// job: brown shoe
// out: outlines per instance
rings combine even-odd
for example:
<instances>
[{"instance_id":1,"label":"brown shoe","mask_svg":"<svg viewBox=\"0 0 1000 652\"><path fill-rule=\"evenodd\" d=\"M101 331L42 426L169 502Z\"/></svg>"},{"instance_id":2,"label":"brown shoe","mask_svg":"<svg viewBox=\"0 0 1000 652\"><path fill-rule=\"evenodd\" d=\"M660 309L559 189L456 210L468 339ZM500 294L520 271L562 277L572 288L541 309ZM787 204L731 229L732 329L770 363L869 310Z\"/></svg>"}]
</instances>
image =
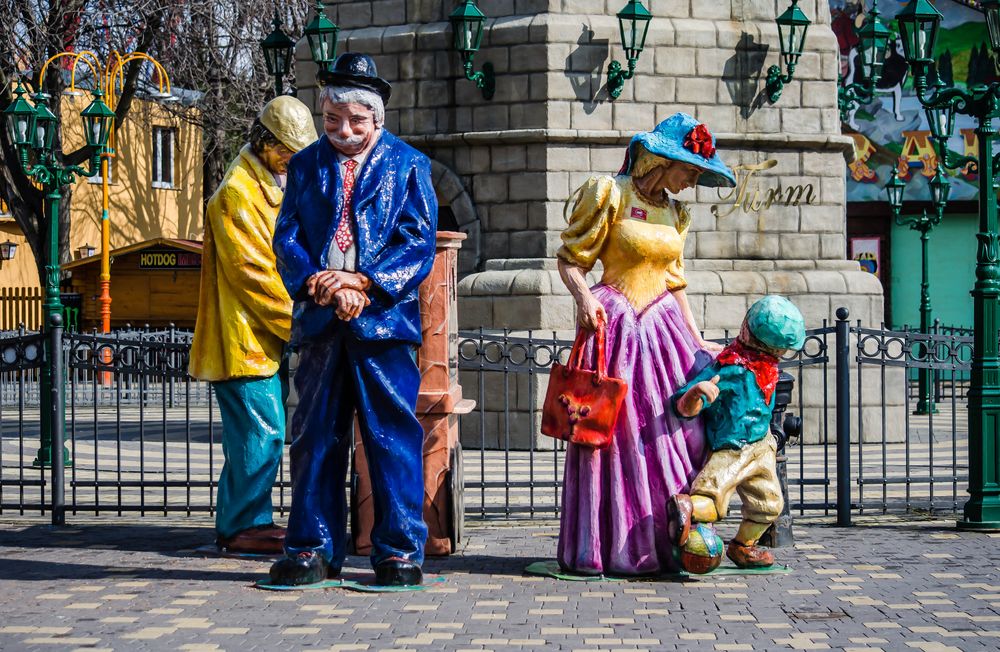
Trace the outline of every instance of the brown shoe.
<instances>
[{"instance_id":1,"label":"brown shoe","mask_svg":"<svg viewBox=\"0 0 1000 652\"><path fill-rule=\"evenodd\" d=\"M690 533L693 505L690 496L686 494L676 494L670 500L667 505L668 517L668 533L672 542L678 547L682 546L686 543Z\"/></svg>"},{"instance_id":2,"label":"brown shoe","mask_svg":"<svg viewBox=\"0 0 1000 652\"><path fill-rule=\"evenodd\" d=\"M242 531L228 538L220 538L217 542L218 547L225 552L259 554L283 554L284 550L285 529L272 524L270 525L253 527Z\"/></svg>"},{"instance_id":3,"label":"brown shoe","mask_svg":"<svg viewBox=\"0 0 1000 652\"><path fill-rule=\"evenodd\" d=\"M727 548L727 556L738 568L759 568L768 567L774 564L774 557L772 553L759 546L742 544L732 539Z\"/></svg>"}]
</instances>

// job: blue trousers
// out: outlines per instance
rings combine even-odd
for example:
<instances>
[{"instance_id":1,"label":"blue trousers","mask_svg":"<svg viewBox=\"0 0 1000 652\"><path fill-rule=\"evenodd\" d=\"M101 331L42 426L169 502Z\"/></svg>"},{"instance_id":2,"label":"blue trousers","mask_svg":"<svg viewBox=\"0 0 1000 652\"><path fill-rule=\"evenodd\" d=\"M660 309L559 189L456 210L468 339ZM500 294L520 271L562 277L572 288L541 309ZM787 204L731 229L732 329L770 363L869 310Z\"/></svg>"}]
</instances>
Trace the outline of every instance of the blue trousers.
<instances>
[{"instance_id":1,"label":"blue trousers","mask_svg":"<svg viewBox=\"0 0 1000 652\"><path fill-rule=\"evenodd\" d=\"M342 565L345 555L348 513L345 484L353 433L353 417L356 412L370 471L374 506L374 526L371 534L373 566L393 556L422 565L427 532L422 516L424 487L422 469L423 430L414 413L421 377L409 343L394 341L360 341L341 323L332 337L321 342L310 342L299 347L299 363L294 380L300 400L292 421L291 467L293 492L286 539L286 551L289 556L310 550L319 553L336 569Z\"/></svg>"},{"instance_id":2,"label":"blue trousers","mask_svg":"<svg viewBox=\"0 0 1000 652\"><path fill-rule=\"evenodd\" d=\"M285 428L285 411L283 401L283 385L280 373L267 378L246 378L212 383L222 418L222 444L225 461L219 478L216 517L216 530L221 537L228 537L251 527L273 523L273 508L271 494L282 452Z\"/></svg>"}]
</instances>

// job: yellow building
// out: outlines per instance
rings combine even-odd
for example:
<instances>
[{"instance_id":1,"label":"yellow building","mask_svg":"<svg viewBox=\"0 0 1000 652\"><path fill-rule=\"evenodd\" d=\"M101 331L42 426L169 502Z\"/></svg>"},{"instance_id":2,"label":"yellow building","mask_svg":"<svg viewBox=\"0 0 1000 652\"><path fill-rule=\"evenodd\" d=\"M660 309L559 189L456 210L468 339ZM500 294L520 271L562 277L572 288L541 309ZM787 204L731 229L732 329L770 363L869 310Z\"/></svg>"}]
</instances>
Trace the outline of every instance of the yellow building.
<instances>
[{"instance_id":1,"label":"yellow building","mask_svg":"<svg viewBox=\"0 0 1000 652\"><path fill-rule=\"evenodd\" d=\"M114 158L110 166L109 198L111 251L160 238L200 241L203 233L202 131L190 121L192 109L185 109L178 104L164 105L158 102L136 99L116 135ZM63 263L80 257L79 248L89 244L100 253L102 200L101 178L99 174L92 178L79 178L73 187L68 261L64 254ZM0 242L9 240L19 245L14 260L4 261L0 267L0 304L15 302L13 296L40 287L34 256L12 216L0 213ZM87 95L62 97L63 151L74 151L84 144L83 124L78 115L92 99ZM24 313L0 305L0 329L16 327L5 315ZM97 296L89 294L82 297L85 315L96 310ZM114 321L114 301L117 290L127 289L115 284L115 266L112 258L111 272L112 316Z\"/></svg>"}]
</instances>

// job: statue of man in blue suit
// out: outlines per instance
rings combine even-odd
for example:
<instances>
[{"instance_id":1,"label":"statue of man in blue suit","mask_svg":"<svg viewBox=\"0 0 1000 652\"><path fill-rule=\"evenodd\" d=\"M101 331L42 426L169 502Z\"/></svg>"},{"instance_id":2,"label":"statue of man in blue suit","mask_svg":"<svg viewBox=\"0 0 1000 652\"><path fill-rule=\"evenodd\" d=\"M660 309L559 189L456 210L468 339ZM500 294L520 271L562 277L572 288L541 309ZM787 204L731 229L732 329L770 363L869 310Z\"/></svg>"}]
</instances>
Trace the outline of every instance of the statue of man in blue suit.
<instances>
[{"instance_id":1,"label":"statue of man in blue suit","mask_svg":"<svg viewBox=\"0 0 1000 652\"><path fill-rule=\"evenodd\" d=\"M374 61L366 55L348 52L337 59L331 71L320 73L324 136L295 155L289 164L285 194L275 229L274 246L279 272L294 303L291 338L300 358L295 380L300 401L292 422L291 467L293 490L284 557L269 570L272 583L286 585L310 584L338 576L345 557L347 513L345 481L356 413L371 473L375 511L371 559L379 585L412 585L422 583L421 567L427 530L422 518L423 487L422 466L423 430L415 415L420 378L415 355L421 340L418 286L431 270L435 249L437 209L429 159L384 129L384 104L390 96L391 86L378 76Z\"/></svg>"}]
</instances>

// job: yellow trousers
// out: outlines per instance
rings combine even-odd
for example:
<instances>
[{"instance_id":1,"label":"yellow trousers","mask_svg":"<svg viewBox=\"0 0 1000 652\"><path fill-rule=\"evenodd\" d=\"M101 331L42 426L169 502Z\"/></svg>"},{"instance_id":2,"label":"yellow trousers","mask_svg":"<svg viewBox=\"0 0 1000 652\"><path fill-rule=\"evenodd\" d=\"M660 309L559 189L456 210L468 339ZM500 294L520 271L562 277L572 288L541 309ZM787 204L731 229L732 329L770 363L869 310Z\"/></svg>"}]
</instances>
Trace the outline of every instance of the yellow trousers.
<instances>
[{"instance_id":1,"label":"yellow trousers","mask_svg":"<svg viewBox=\"0 0 1000 652\"><path fill-rule=\"evenodd\" d=\"M738 492L742 500L742 516L744 520L765 524L775 521L782 512L783 502L780 484L776 472L776 441L770 434L762 440L749 444L738 450L724 449L712 452L705 466L692 483L691 494L704 496L714 501L720 520L727 514L730 500L734 491Z\"/></svg>"}]
</instances>

